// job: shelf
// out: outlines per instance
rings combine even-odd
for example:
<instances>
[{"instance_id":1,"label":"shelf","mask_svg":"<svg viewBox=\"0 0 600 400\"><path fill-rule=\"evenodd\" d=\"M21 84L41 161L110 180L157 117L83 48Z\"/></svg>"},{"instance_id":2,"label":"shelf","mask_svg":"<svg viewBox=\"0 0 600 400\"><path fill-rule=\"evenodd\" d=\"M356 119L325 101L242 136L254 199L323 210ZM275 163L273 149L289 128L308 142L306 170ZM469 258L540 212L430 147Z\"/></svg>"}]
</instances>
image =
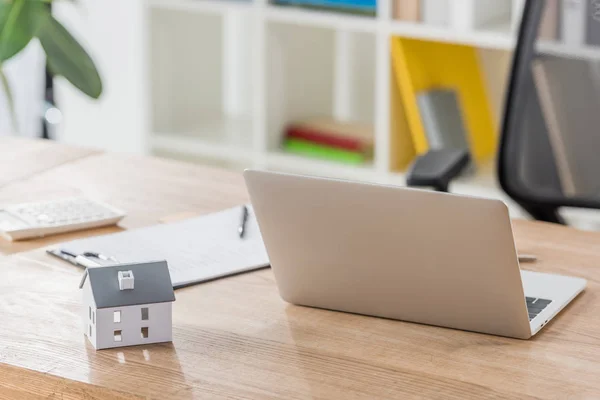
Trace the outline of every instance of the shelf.
<instances>
[{"instance_id":1,"label":"shelf","mask_svg":"<svg viewBox=\"0 0 600 400\"><path fill-rule=\"evenodd\" d=\"M151 58L148 63L151 92L150 148L154 151L176 157L238 167L257 167L278 171L405 186L405 173L392 171L385 152L389 146L386 135L389 128L378 119L389 119L387 107L389 66L388 52L390 39L394 36L492 49L513 50L515 41L508 16L503 15L470 29L465 24L462 29L391 20L385 11L373 16L272 4L265 0L238 1L230 0L147 0L151 11ZM313 117L322 117L373 125L377 151L374 162L355 165L292 154L280 149L282 133L291 121L301 121ZM452 192L505 199L493 182L493 174L482 173L453 182Z\"/></svg>"},{"instance_id":2,"label":"shelf","mask_svg":"<svg viewBox=\"0 0 600 400\"><path fill-rule=\"evenodd\" d=\"M600 46L582 46L578 47L557 42L545 41L540 41L536 43L536 48L538 53L552 55L563 56L573 58L580 58L594 60L600 59Z\"/></svg>"},{"instance_id":3,"label":"shelf","mask_svg":"<svg viewBox=\"0 0 600 400\"><path fill-rule=\"evenodd\" d=\"M186 131L179 129L169 132L160 132L152 134L150 138L150 145L152 149L216 159L250 164L253 160L253 138L250 120L244 119L215 119L200 126Z\"/></svg>"},{"instance_id":4,"label":"shelf","mask_svg":"<svg viewBox=\"0 0 600 400\"><path fill-rule=\"evenodd\" d=\"M302 26L317 27L335 29L358 32L369 32L374 33L377 29L378 22L376 18L369 16L363 16L351 15L329 11L323 11L306 9L287 6L281 6L269 4L266 11L266 18L268 21L284 23Z\"/></svg>"},{"instance_id":5,"label":"shelf","mask_svg":"<svg viewBox=\"0 0 600 400\"><path fill-rule=\"evenodd\" d=\"M425 24L393 20L388 23L374 17L349 14L327 10L316 10L272 4L266 4L265 17L267 21L282 23L301 26L326 28L345 31L375 33L382 27L389 27L389 34L418 39L449 42L488 48L501 49L513 49L515 42L514 36L511 32L510 21L503 21L482 26L473 31L458 31L445 27L437 27ZM176 10L222 14L232 10L251 10L253 2L249 1L233 0L224 1L212 0L148 0L151 7L168 10Z\"/></svg>"},{"instance_id":6,"label":"shelf","mask_svg":"<svg viewBox=\"0 0 600 400\"><path fill-rule=\"evenodd\" d=\"M509 50L514 48L516 41L515 37L509 33L509 24L497 24L484 26L474 31L458 31L450 28L438 27L417 23L395 21L391 23L391 33L398 36L409 38L452 43L485 48Z\"/></svg>"},{"instance_id":7,"label":"shelf","mask_svg":"<svg viewBox=\"0 0 600 400\"><path fill-rule=\"evenodd\" d=\"M149 6L156 9L172 10L177 11L205 12L209 13L222 14L234 10L250 10L252 7L252 1L234 0L148 0Z\"/></svg>"}]
</instances>

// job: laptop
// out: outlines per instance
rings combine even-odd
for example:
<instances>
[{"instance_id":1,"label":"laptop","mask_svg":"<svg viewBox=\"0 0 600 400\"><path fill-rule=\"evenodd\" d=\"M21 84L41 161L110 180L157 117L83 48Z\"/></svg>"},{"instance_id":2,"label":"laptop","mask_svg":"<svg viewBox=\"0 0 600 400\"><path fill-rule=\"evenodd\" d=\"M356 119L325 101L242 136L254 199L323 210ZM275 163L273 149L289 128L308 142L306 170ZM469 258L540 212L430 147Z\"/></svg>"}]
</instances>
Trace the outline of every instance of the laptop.
<instances>
[{"instance_id":1,"label":"laptop","mask_svg":"<svg viewBox=\"0 0 600 400\"><path fill-rule=\"evenodd\" d=\"M245 170L244 177L281 297L293 304L523 339L532 337L584 289L587 281L579 278L520 270L507 206L502 201L406 188L250 170Z\"/></svg>"}]
</instances>

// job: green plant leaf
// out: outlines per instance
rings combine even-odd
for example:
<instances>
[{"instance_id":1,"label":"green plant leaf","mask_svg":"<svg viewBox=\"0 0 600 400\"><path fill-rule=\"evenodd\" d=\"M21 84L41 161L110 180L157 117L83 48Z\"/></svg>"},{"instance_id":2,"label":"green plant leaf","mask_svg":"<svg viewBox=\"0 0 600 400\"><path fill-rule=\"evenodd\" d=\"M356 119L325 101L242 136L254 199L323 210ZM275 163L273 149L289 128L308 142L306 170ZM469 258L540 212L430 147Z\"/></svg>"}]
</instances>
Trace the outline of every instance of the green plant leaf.
<instances>
[{"instance_id":1,"label":"green plant leaf","mask_svg":"<svg viewBox=\"0 0 600 400\"><path fill-rule=\"evenodd\" d=\"M44 4L37 0L14 0L12 1L0 0L0 61L4 61L9 59L18 53L29 43L33 36L40 20L44 13L49 14Z\"/></svg>"},{"instance_id":2,"label":"green plant leaf","mask_svg":"<svg viewBox=\"0 0 600 400\"><path fill-rule=\"evenodd\" d=\"M93 61L83 48L69 32L51 15L47 12L40 21L36 34L40 41L47 57L47 62L50 69L54 74L63 76L72 84L84 93L89 96L96 99L102 94L102 84L101 79Z\"/></svg>"}]
</instances>

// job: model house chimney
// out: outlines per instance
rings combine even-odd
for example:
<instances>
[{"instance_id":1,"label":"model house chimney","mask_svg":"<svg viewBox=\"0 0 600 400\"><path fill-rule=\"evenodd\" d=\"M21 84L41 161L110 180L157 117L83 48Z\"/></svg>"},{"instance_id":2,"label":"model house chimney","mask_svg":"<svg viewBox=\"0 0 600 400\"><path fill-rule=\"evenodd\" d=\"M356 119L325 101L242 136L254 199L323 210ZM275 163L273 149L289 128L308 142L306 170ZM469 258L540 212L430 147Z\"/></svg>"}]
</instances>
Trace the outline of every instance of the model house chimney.
<instances>
[{"instance_id":1,"label":"model house chimney","mask_svg":"<svg viewBox=\"0 0 600 400\"><path fill-rule=\"evenodd\" d=\"M130 269L129 271L118 271L118 275L119 289L122 290L133 290L134 288L134 277L133 273Z\"/></svg>"}]
</instances>

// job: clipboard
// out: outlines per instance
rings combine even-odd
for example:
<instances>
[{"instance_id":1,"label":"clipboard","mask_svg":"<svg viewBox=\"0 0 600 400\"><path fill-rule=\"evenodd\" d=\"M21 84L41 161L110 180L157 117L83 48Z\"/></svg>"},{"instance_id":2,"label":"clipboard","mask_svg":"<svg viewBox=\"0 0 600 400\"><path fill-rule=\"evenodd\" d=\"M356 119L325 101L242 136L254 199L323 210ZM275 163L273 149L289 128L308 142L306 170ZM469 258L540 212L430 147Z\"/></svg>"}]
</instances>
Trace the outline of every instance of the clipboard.
<instances>
[{"instance_id":1,"label":"clipboard","mask_svg":"<svg viewBox=\"0 0 600 400\"><path fill-rule=\"evenodd\" d=\"M240 221L244 206L231 208L218 212L178 222L163 224L63 243L56 248L46 251L50 254L72 264L84 267L78 260L82 260L81 256L91 252L104 256L107 260L92 258L94 262L101 265L89 265L89 267L100 267L104 265L113 265L110 259L123 263L135 263L162 260L167 260L174 288L179 288L240 273L251 271L269 266L269 260L252 207L247 205L248 215L242 239L239 233ZM59 250L67 250L69 256Z\"/></svg>"}]
</instances>

